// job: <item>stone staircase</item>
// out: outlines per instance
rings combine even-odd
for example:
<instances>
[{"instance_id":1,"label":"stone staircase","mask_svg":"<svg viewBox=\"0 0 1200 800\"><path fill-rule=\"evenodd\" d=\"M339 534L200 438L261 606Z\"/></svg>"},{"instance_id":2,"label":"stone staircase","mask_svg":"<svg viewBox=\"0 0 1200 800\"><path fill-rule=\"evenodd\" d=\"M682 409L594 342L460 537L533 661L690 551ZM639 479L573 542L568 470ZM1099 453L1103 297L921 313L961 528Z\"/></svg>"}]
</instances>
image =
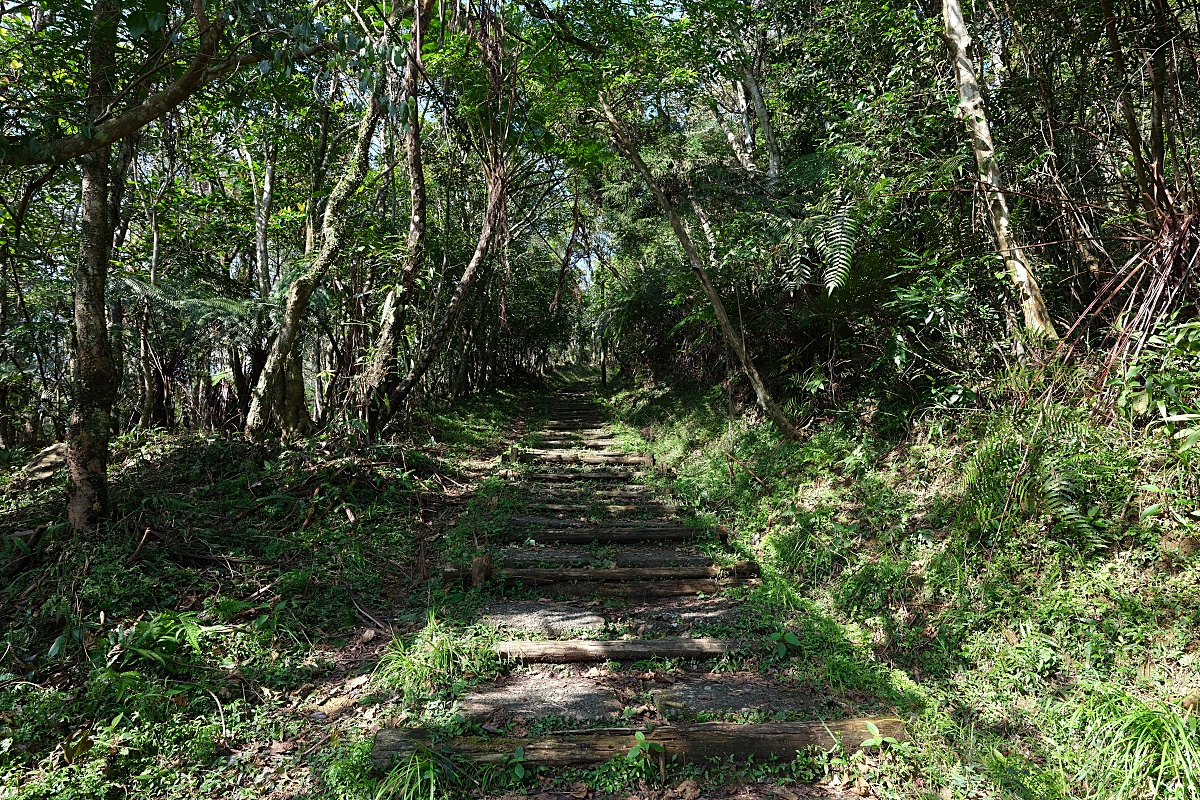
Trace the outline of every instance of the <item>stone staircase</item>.
<instances>
[{"instance_id":1,"label":"stone staircase","mask_svg":"<svg viewBox=\"0 0 1200 800\"><path fill-rule=\"evenodd\" d=\"M799 749L834 746L836 739L851 748L871 737L869 722L884 736L904 738L903 725L896 719L834 719L839 709L759 672L731 670L740 654L761 652L769 632L738 597L760 580L758 563L733 559L721 536L678 519L673 503L642 482L654 465L651 458L617 451L601 410L582 391L559 394L552 402L539 449L512 449L508 459L530 465L504 473L521 487L522 513L513 519L505 544L470 564L448 565L443 576L448 581L537 595L535 599L496 601L482 611L480 620L502 632L495 651L513 666L510 672L492 684L475 688L460 701L459 712L486 731L508 730L505 735L459 737L449 748L472 762L501 763L521 747L529 765L590 765L627 753L640 735L663 746L663 759L696 760L718 757L793 758ZM420 731L394 728L377 733L372 761L381 769L426 743ZM530 735L530 727L551 732Z\"/></svg>"}]
</instances>

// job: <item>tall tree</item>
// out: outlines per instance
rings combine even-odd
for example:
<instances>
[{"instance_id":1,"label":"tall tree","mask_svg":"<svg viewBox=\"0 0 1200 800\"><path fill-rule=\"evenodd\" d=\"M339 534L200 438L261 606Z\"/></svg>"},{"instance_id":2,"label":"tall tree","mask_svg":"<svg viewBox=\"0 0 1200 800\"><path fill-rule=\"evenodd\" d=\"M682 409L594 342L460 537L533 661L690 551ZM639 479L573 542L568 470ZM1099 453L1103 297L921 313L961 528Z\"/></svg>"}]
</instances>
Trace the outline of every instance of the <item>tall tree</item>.
<instances>
[{"instance_id":1,"label":"tall tree","mask_svg":"<svg viewBox=\"0 0 1200 800\"><path fill-rule=\"evenodd\" d=\"M109 203L112 176L111 145L105 145L89 151L81 160L81 226L79 252L74 271L74 318L76 358L72 411L68 431L68 518L75 531L86 531L97 527L108 507L107 469L112 405L117 395L117 378L107 324L105 288L119 203ZM90 119L100 119L113 100L118 24L122 15L119 0L100 0L94 5L90 34L87 110Z\"/></svg>"},{"instance_id":2,"label":"tall tree","mask_svg":"<svg viewBox=\"0 0 1200 800\"><path fill-rule=\"evenodd\" d=\"M1026 330L1054 341L1058 336L1042 295L1034 270L1010 226L1010 213L992 134L970 50L971 40L964 19L959 0L943 0L944 38L948 47L958 89L958 111L969 132L983 194L986 199L989 218L999 253L1004 261L1008 275L1016 291Z\"/></svg>"},{"instance_id":3,"label":"tall tree","mask_svg":"<svg viewBox=\"0 0 1200 800\"><path fill-rule=\"evenodd\" d=\"M370 366L363 377L362 401L372 428L384 414L387 396L395 382L395 366L398 344L405 325L406 313L416 276L423 262L426 248L427 198L421 144L420 84L422 71L421 52L425 33L428 28L432 4L431 0L414 0L414 19L406 57L403 94L408 114L404 134L405 159L409 180L410 210L406 251L401 269L385 298L381 315L381 327L375 346Z\"/></svg>"},{"instance_id":4,"label":"tall tree","mask_svg":"<svg viewBox=\"0 0 1200 800\"><path fill-rule=\"evenodd\" d=\"M758 405L784 435L791 439L799 439L800 433L776 402L757 369L746 347L744 338L734 329L719 293L711 282L701 256L669 198L659 185L628 134L623 123L617 116L607 101L601 98L604 115L611 127L613 141L634 167L653 195L667 219L685 254L689 265L711 306L726 344L734 351L745 375L753 388Z\"/></svg>"}]
</instances>

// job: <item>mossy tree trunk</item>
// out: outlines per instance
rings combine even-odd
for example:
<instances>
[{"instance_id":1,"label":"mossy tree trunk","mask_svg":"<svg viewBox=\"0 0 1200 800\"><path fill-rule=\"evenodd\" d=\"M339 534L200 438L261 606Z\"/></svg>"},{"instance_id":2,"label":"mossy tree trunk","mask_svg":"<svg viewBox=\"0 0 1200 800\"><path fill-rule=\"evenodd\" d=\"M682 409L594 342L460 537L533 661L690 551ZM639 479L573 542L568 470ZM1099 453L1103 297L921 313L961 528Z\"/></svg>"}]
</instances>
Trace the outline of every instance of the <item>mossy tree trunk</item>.
<instances>
[{"instance_id":1,"label":"mossy tree trunk","mask_svg":"<svg viewBox=\"0 0 1200 800\"><path fill-rule=\"evenodd\" d=\"M81 158L81 188L80 245L73 276L75 363L72 407L68 430L68 519L75 532L94 530L108 511L107 469L112 406L117 394L117 379L106 317L106 285L115 221L109 195L112 175L111 146L101 147ZM100 119L112 99L120 5L116 0L100 0L94 6L91 26L87 109L90 119Z\"/></svg>"}]
</instances>

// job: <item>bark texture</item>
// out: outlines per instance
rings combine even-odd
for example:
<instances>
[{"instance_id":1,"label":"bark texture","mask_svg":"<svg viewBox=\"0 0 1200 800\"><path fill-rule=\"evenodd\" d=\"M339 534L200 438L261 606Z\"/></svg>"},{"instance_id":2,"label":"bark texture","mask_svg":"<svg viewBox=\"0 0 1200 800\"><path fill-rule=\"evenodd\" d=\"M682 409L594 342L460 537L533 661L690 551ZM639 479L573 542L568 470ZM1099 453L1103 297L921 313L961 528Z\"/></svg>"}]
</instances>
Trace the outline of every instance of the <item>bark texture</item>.
<instances>
[{"instance_id":1,"label":"bark texture","mask_svg":"<svg viewBox=\"0 0 1200 800\"><path fill-rule=\"evenodd\" d=\"M1035 273L1010 228L1010 215L1001 174L996 158L995 147L970 52L971 41L958 0L943 0L944 38L948 47L958 89L958 108L969 132L993 232L999 253L1005 262L1007 272L1016 290L1027 330L1050 340L1056 340L1058 336L1045 304Z\"/></svg>"},{"instance_id":2,"label":"bark texture","mask_svg":"<svg viewBox=\"0 0 1200 800\"><path fill-rule=\"evenodd\" d=\"M81 192L80 245L73 276L74 302L75 366L72 409L68 429L68 519L75 532L95 530L108 510L107 467L112 406L117 392L117 381L106 317L105 288L113 240L115 203L110 202L111 146L97 148L81 161ZM99 118L112 98L118 24L120 19L120 4L114 0L101 0L94 6L91 26L87 109L90 118Z\"/></svg>"},{"instance_id":3,"label":"bark texture","mask_svg":"<svg viewBox=\"0 0 1200 800\"><path fill-rule=\"evenodd\" d=\"M498 235L504 227L507 185L504 167L502 163L485 168L487 172L488 198L481 229L474 252L458 283L439 324L424 343L422 355L411 371L389 395L388 407L393 410L400 408L440 353L442 345L455 329L465 303L481 272L486 258L491 251Z\"/></svg>"}]
</instances>

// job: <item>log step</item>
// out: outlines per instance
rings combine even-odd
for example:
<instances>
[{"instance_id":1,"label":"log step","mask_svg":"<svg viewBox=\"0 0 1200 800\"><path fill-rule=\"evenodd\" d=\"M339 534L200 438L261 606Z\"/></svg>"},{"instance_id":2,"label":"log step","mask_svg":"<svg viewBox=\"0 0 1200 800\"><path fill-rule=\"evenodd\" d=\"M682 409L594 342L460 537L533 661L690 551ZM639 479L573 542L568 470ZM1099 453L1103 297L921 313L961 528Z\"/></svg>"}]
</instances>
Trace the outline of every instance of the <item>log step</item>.
<instances>
[{"instance_id":1,"label":"log step","mask_svg":"<svg viewBox=\"0 0 1200 800\"><path fill-rule=\"evenodd\" d=\"M551 512L570 513L583 513L594 509L611 513L632 513L643 512L659 514L670 514L676 511L675 507L660 503L630 504L608 504L594 503L590 504L578 503L571 504L557 503L530 503L525 507L532 510L542 510Z\"/></svg>"},{"instance_id":2,"label":"log step","mask_svg":"<svg viewBox=\"0 0 1200 800\"><path fill-rule=\"evenodd\" d=\"M623 582L607 580L583 581L552 580L547 578L545 583L522 582L545 596L626 598L641 599L695 596L701 594L712 595L724 589L738 587L751 587L759 585L760 581L755 578L732 577L728 578L703 578L676 580L646 580L634 582Z\"/></svg>"},{"instance_id":3,"label":"log step","mask_svg":"<svg viewBox=\"0 0 1200 800\"><path fill-rule=\"evenodd\" d=\"M868 724L874 726L880 735L904 742L907 738L903 722L894 718L856 719L825 721L742 724L730 722L708 722L689 725L664 725L652 728L603 728L565 731L534 737L461 737L448 743L452 752L470 762L505 764L520 747L526 762L533 765L567 767L599 764L628 754L640 733L648 741L662 744L667 760L675 756L686 762L700 762L714 757L763 760L775 757L785 761L793 759L798 752L815 746L829 751L839 743L848 750L862 749L862 743L874 736ZM401 728L383 728L375 735L372 751L372 766L381 773L418 750L428 750L432 743L418 731Z\"/></svg>"},{"instance_id":4,"label":"log step","mask_svg":"<svg viewBox=\"0 0 1200 800\"><path fill-rule=\"evenodd\" d=\"M715 579L741 577L757 577L760 573L759 565L755 562L745 561L726 566L675 566L584 568L561 567L550 568L532 567L514 567L494 569L490 573L492 578L502 580L515 580L530 585L543 585L574 581L589 582L689 581L695 579ZM444 579L455 581L471 577L474 571L468 566L450 565L443 570ZM646 591L649 587L634 587L639 591Z\"/></svg>"},{"instance_id":5,"label":"log step","mask_svg":"<svg viewBox=\"0 0 1200 800\"><path fill-rule=\"evenodd\" d=\"M509 531L508 536L510 541L532 541L539 544L630 543L638 543L684 541L700 537L705 533L704 529L693 527L653 528L604 527L519 530Z\"/></svg>"},{"instance_id":6,"label":"log step","mask_svg":"<svg viewBox=\"0 0 1200 800\"><path fill-rule=\"evenodd\" d=\"M535 488L537 492L528 494L529 499L550 501L559 500L600 499L643 500L655 500L657 496L645 487L634 485L623 488L606 488L589 485L588 486L572 487L559 484L549 484Z\"/></svg>"},{"instance_id":7,"label":"log step","mask_svg":"<svg viewBox=\"0 0 1200 800\"><path fill-rule=\"evenodd\" d=\"M651 519L647 520L616 520L599 523L587 520L531 515L524 515L511 518L510 524L520 526L546 528L578 528L601 527L619 528L654 529L685 527L676 521Z\"/></svg>"},{"instance_id":8,"label":"log step","mask_svg":"<svg viewBox=\"0 0 1200 800\"><path fill-rule=\"evenodd\" d=\"M610 564L620 568L684 566L693 567L707 567L713 565L712 557L688 550L655 547L623 550L612 553L602 554L594 550L574 548L503 548L493 557L493 565L501 568L558 567L581 567Z\"/></svg>"},{"instance_id":9,"label":"log step","mask_svg":"<svg viewBox=\"0 0 1200 800\"><path fill-rule=\"evenodd\" d=\"M518 458L523 463L557 463L568 464L653 466L653 456L629 455L625 453L608 451L594 452L582 452L566 450L547 450L521 449Z\"/></svg>"},{"instance_id":10,"label":"log step","mask_svg":"<svg viewBox=\"0 0 1200 800\"><path fill-rule=\"evenodd\" d=\"M492 649L503 658L535 663L572 663L609 660L628 662L645 660L653 658L712 659L743 646L745 640L735 639L662 637L657 639L629 640L603 640L509 641L495 644Z\"/></svg>"},{"instance_id":11,"label":"log step","mask_svg":"<svg viewBox=\"0 0 1200 800\"><path fill-rule=\"evenodd\" d=\"M559 472L543 472L533 473L528 476L532 481L542 481L556 483L572 483L586 481L633 481L641 479L646 475L642 472L626 471L594 470L588 471L557 473Z\"/></svg>"}]
</instances>

